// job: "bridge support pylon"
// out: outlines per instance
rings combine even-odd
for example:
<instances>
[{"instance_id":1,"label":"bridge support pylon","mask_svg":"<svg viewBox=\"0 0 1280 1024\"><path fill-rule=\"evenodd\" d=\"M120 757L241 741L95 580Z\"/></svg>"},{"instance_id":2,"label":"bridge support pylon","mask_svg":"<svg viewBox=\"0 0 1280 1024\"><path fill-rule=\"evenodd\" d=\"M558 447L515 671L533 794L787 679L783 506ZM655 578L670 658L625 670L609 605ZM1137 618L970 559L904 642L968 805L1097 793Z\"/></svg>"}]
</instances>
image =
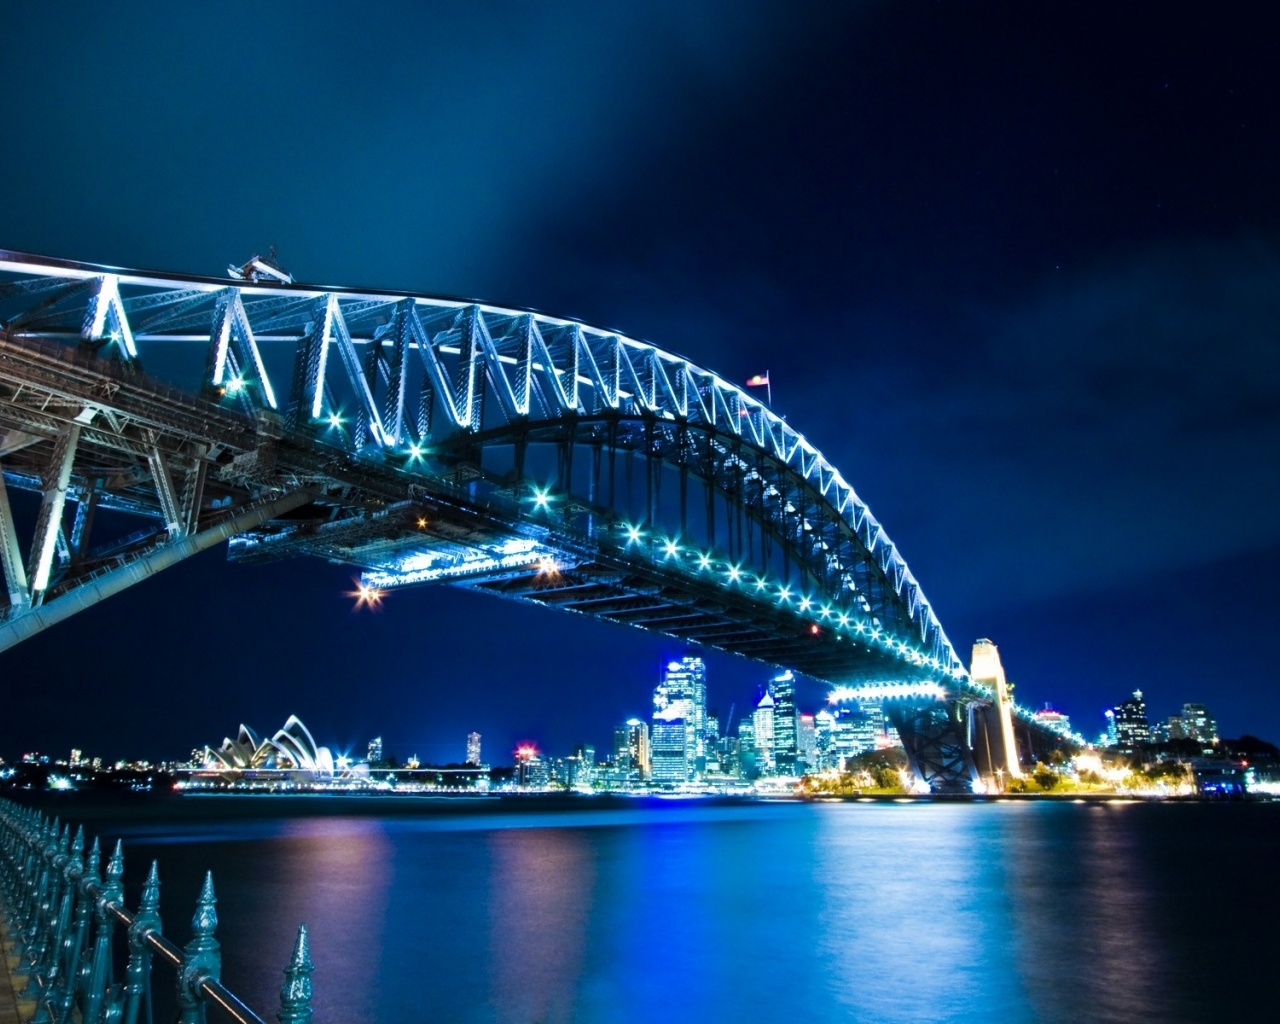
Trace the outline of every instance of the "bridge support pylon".
<instances>
[{"instance_id":1,"label":"bridge support pylon","mask_svg":"<svg viewBox=\"0 0 1280 1024\"><path fill-rule=\"evenodd\" d=\"M973 647L970 675L974 682L987 686L991 691L992 699L974 707L973 712L971 744L981 777L989 792L1002 792L1008 780L1022 777L1021 760L1013 725L1013 701L996 645L987 639L978 639Z\"/></svg>"},{"instance_id":2,"label":"bridge support pylon","mask_svg":"<svg viewBox=\"0 0 1280 1024\"><path fill-rule=\"evenodd\" d=\"M958 701L951 700L915 706L895 703L885 705L886 714L901 739L912 771L936 794L960 793L969 794L974 792L973 783L978 777L967 737L966 708Z\"/></svg>"}]
</instances>

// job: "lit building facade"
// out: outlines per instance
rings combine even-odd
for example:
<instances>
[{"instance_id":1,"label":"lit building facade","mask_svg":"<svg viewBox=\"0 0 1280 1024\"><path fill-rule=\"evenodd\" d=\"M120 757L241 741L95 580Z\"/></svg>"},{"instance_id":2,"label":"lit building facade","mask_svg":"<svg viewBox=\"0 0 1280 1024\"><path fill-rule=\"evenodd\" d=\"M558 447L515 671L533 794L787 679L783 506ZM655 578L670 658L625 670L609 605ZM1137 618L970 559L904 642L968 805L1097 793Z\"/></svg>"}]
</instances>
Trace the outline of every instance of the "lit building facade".
<instances>
[{"instance_id":1,"label":"lit building facade","mask_svg":"<svg viewBox=\"0 0 1280 1024\"><path fill-rule=\"evenodd\" d=\"M465 763L469 765L475 765L477 766L481 764L481 734L475 731L471 731L467 736L466 749L466 756Z\"/></svg>"},{"instance_id":2,"label":"lit building facade","mask_svg":"<svg viewBox=\"0 0 1280 1024\"><path fill-rule=\"evenodd\" d=\"M1147 716L1145 699L1141 690L1135 690L1132 697L1118 705L1114 710L1114 718L1116 734L1116 746L1123 751L1134 751L1138 746L1152 742L1152 730Z\"/></svg>"},{"instance_id":3,"label":"lit building facade","mask_svg":"<svg viewBox=\"0 0 1280 1024\"><path fill-rule=\"evenodd\" d=\"M633 772L638 782L649 778L651 770L651 758L650 737L648 724L642 720L634 718L615 728L614 741L614 763L616 768L621 771Z\"/></svg>"},{"instance_id":4,"label":"lit building facade","mask_svg":"<svg viewBox=\"0 0 1280 1024\"><path fill-rule=\"evenodd\" d=\"M585 790L591 789L595 780L596 754L595 747L590 745L580 745L567 760L568 764L567 784L569 788Z\"/></svg>"},{"instance_id":5,"label":"lit building facade","mask_svg":"<svg viewBox=\"0 0 1280 1024\"><path fill-rule=\"evenodd\" d=\"M775 766L774 756L775 746L775 703L773 695L766 686L757 701L752 717L757 771L763 775L772 773Z\"/></svg>"},{"instance_id":6,"label":"lit building facade","mask_svg":"<svg viewBox=\"0 0 1280 1024\"><path fill-rule=\"evenodd\" d=\"M530 745L524 745L517 749L515 756L514 782L520 790L545 790L551 782L550 767L542 758L536 748Z\"/></svg>"},{"instance_id":7,"label":"lit building facade","mask_svg":"<svg viewBox=\"0 0 1280 1024\"><path fill-rule=\"evenodd\" d=\"M1070 726L1069 716L1055 709L1047 703L1044 708L1035 712L1033 716L1037 722L1060 733L1069 732Z\"/></svg>"},{"instance_id":8,"label":"lit building facade","mask_svg":"<svg viewBox=\"0 0 1280 1024\"><path fill-rule=\"evenodd\" d=\"M693 778L699 775L705 767L707 720L706 691L706 668L702 659L694 656L686 656L677 661L673 660L664 668L662 680L654 690L653 701L653 719L655 723L683 720L686 731L685 757L687 776Z\"/></svg>"},{"instance_id":9,"label":"lit building facade","mask_svg":"<svg viewBox=\"0 0 1280 1024\"><path fill-rule=\"evenodd\" d=\"M818 766L815 716L810 714L800 714L797 718L797 749L798 763L802 771L815 770Z\"/></svg>"},{"instance_id":10,"label":"lit building facade","mask_svg":"<svg viewBox=\"0 0 1280 1024\"><path fill-rule=\"evenodd\" d=\"M1202 703L1184 703L1180 717L1181 730L1185 737L1199 742L1206 749L1217 745L1219 738L1217 722Z\"/></svg>"},{"instance_id":11,"label":"lit building facade","mask_svg":"<svg viewBox=\"0 0 1280 1024\"><path fill-rule=\"evenodd\" d=\"M372 767L381 764L384 758L383 749L383 741L381 736L369 740L367 751L367 760Z\"/></svg>"},{"instance_id":12,"label":"lit building facade","mask_svg":"<svg viewBox=\"0 0 1280 1024\"><path fill-rule=\"evenodd\" d=\"M884 726L883 710L879 704L852 707L824 708L814 716L815 767L825 770L844 770L851 758L883 747L888 734Z\"/></svg>"},{"instance_id":13,"label":"lit building facade","mask_svg":"<svg viewBox=\"0 0 1280 1024\"><path fill-rule=\"evenodd\" d=\"M739 721L737 741L738 771L739 777L745 780L752 780L759 777L761 769L756 741L755 721L753 716L746 716Z\"/></svg>"},{"instance_id":14,"label":"lit building facade","mask_svg":"<svg viewBox=\"0 0 1280 1024\"><path fill-rule=\"evenodd\" d=\"M771 681L770 688L774 703L773 710L773 758L775 771L781 775L795 775L800 773L798 766L799 754L797 713L795 703L794 674L788 669Z\"/></svg>"},{"instance_id":15,"label":"lit building facade","mask_svg":"<svg viewBox=\"0 0 1280 1024\"><path fill-rule=\"evenodd\" d=\"M688 723L682 718L654 720L650 734L651 780L654 785L671 786L686 783L690 777L690 769L688 737Z\"/></svg>"}]
</instances>

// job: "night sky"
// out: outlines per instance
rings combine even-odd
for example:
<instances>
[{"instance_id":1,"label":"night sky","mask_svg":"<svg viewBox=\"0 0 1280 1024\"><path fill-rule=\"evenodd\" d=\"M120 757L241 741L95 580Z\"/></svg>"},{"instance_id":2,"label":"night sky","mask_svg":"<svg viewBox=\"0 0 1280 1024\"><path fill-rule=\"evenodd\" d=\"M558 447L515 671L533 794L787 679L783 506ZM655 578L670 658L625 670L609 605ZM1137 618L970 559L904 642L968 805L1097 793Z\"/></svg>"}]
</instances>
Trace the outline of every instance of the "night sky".
<instances>
[{"instance_id":1,"label":"night sky","mask_svg":"<svg viewBox=\"0 0 1280 1024\"><path fill-rule=\"evenodd\" d=\"M965 662L975 637L993 638L1024 704L1052 701L1088 736L1102 728L1101 711L1142 687L1154 718L1203 701L1227 733L1280 738L1275 659L1280 561L1280 114L1273 27L1260 4L686 3L296 4L8 4L4 17L0 247L107 264L215 275L273 244L298 281L465 296L570 316L649 340L735 380L769 371L775 406L840 468L896 541ZM518 739L561 754L582 740L607 750L614 723L649 710L650 689L679 644L635 631L445 588L395 592L378 614L352 612L350 569L309 560L239 568L214 550L0 656L0 751L171 757L234 733L241 720L269 732L296 712L323 744L358 751L377 732L396 756L460 761L469 729L483 733L486 759L504 764ZM742 711L769 668L708 653L711 706ZM801 689L811 710L824 691Z\"/></svg>"}]
</instances>

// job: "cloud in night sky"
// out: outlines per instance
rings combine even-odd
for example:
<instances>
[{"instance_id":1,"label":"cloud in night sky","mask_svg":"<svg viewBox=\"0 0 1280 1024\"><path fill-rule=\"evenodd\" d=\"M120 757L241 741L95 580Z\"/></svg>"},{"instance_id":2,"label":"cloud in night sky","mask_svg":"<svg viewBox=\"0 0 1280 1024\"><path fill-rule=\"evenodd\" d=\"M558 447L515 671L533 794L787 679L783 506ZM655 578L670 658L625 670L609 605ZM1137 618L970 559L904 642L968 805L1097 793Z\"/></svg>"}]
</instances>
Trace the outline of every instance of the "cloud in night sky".
<instances>
[{"instance_id":1,"label":"cloud in night sky","mask_svg":"<svg viewBox=\"0 0 1280 1024\"><path fill-rule=\"evenodd\" d=\"M1109 587L1121 581L1248 553L1280 543L1280 477L1269 469L1280 446L1279 258L1262 243L1200 243L1099 262L1078 274L1057 277L1007 308L974 311L970 332L990 339L942 380L922 374L909 399L876 411L894 422L882 435L898 439L887 453L932 475L947 498L924 513L928 534L966 538L945 557L968 581L966 599L990 604Z\"/></svg>"}]
</instances>

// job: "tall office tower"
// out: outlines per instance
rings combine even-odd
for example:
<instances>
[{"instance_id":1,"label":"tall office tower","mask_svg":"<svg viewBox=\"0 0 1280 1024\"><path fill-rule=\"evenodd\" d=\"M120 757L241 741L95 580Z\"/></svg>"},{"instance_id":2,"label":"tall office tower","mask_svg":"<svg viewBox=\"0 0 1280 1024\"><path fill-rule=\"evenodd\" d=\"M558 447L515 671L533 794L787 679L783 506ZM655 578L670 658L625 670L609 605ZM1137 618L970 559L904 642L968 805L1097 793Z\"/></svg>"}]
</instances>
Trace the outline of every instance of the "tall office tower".
<instances>
[{"instance_id":1,"label":"tall office tower","mask_svg":"<svg viewBox=\"0 0 1280 1024\"><path fill-rule=\"evenodd\" d=\"M551 780L550 767L540 756L536 748L531 745L518 747L515 757L515 770L514 775L517 786L522 789L545 789Z\"/></svg>"},{"instance_id":2,"label":"tall office tower","mask_svg":"<svg viewBox=\"0 0 1280 1024\"><path fill-rule=\"evenodd\" d=\"M797 775L798 741L794 675L789 669L772 680L770 687L774 701L773 714L774 764L779 775Z\"/></svg>"},{"instance_id":3,"label":"tall office tower","mask_svg":"<svg viewBox=\"0 0 1280 1024\"><path fill-rule=\"evenodd\" d=\"M763 693L759 698L752 716L758 770L763 774L772 774L775 766L775 701L768 688L764 686Z\"/></svg>"},{"instance_id":4,"label":"tall office tower","mask_svg":"<svg viewBox=\"0 0 1280 1024\"><path fill-rule=\"evenodd\" d=\"M1116 707L1114 717L1117 736L1117 745L1121 750L1132 751L1139 745L1151 742L1152 736L1150 725L1146 713L1146 704L1141 690L1135 690L1132 698L1123 702Z\"/></svg>"},{"instance_id":5,"label":"tall office tower","mask_svg":"<svg viewBox=\"0 0 1280 1024\"><path fill-rule=\"evenodd\" d=\"M1107 709L1104 713L1105 722L1104 745L1108 747L1114 747L1118 745L1119 740L1115 709Z\"/></svg>"},{"instance_id":6,"label":"tall office tower","mask_svg":"<svg viewBox=\"0 0 1280 1024\"><path fill-rule=\"evenodd\" d=\"M595 776L595 747L590 745L579 745L567 760L568 771L567 784L570 788L585 790L592 788Z\"/></svg>"},{"instance_id":7,"label":"tall office tower","mask_svg":"<svg viewBox=\"0 0 1280 1024\"><path fill-rule=\"evenodd\" d=\"M648 725L644 721L633 718L614 729L614 760L616 768L634 771L641 781L650 775L651 761L650 739Z\"/></svg>"},{"instance_id":8,"label":"tall office tower","mask_svg":"<svg viewBox=\"0 0 1280 1024\"><path fill-rule=\"evenodd\" d=\"M695 656L686 656L678 661L670 661L664 670L662 681L654 690L654 720L670 721L678 717L685 721L688 734L688 761L695 770L699 760L705 758L706 706L706 669L702 659Z\"/></svg>"},{"instance_id":9,"label":"tall office tower","mask_svg":"<svg viewBox=\"0 0 1280 1024\"><path fill-rule=\"evenodd\" d=\"M80 767L83 761L83 757L82 750L73 747L70 752L70 757L69 766L72 768L76 768Z\"/></svg>"},{"instance_id":10,"label":"tall office tower","mask_svg":"<svg viewBox=\"0 0 1280 1024\"><path fill-rule=\"evenodd\" d=\"M843 765L839 763L834 747L834 734L837 716L830 708L823 708L814 715L816 766L819 770L839 770Z\"/></svg>"},{"instance_id":11,"label":"tall office tower","mask_svg":"<svg viewBox=\"0 0 1280 1024\"><path fill-rule=\"evenodd\" d=\"M1187 737L1198 741L1207 747L1215 746L1219 739L1217 723L1204 705L1199 703L1184 703L1181 716L1182 731Z\"/></svg>"},{"instance_id":12,"label":"tall office tower","mask_svg":"<svg viewBox=\"0 0 1280 1024\"><path fill-rule=\"evenodd\" d=\"M723 735L717 742L716 756L720 773L725 776L734 777L740 777L741 769L739 758L739 746L737 738Z\"/></svg>"},{"instance_id":13,"label":"tall office tower","mask_svg":"<svg viewBox=\"0 0 1280 1024\"><path fill-rule=\"evenodd\" d=\"M797 761L800 772L816 770L819 768L816 745L816 729L815 716L810 714L800 714L797 719Z\"/></svg>"},{"instance_id":14,"label":"tall office tower","mask_svg":"<svg viewBox=\"0 0 1280 1024\"><path fill-rule=\"evenodd\" d=\"M867 702L859 702L858 709L867 721L867 728L870 739L868 749L901 746L896 730L890 728L884 713L883 705L879 703Z\"/></svg>"},{"instance_id":15,"label":"tall office tower","mask_svg":"<svg viewBox=\"0 0 1280 1024\"><path fill-rule=\"evenodd\" d=\"M613 761L615 766L620 769L633 767L631 761L632 757L630 747L630 729L628 725L622 724L614 727L613 750Z\"/></svg>"},{"instance_id":16,"label":"tall office tower","mask_svg":"<svg viewBox=\"0 0 1280 1024\"><path fill-rule=\"evenodd\" d=\"M754 716L745 716L739 721L738 730L738 755L739 777L745 780L757 778L760 773L759 757L756 744L756 738Z\"/></svg>"},{"instance_id":17,"label":"tall office tower","mask_svg":"<svg viewBox=\"0 0 1280 1024\"><path fill-rule=\"evenodd\" d=\"M680 718L654 720L651 732L651 780L656 785L678 785L687 782L690 776L690 766L688 758L687 723Z\"/></svg>"},{"instance_id":18,"label":"tall office tower","mask_svg":"<svg viewBox=\"0 0 1280 1024\"><path fill-rule=\"evenodd\" d=\"M466 757L465 764L479 766L481 762L481 736L477 731L472 731L467 735L466 750Z\"/></svg>"},{"instance_id":19,"label":"tall office tower","mask_svg":"<svg viewBox=\"0 0 1280 1024\"><path fill-rule=\"evenodd\" d=\"M889 733L885 728L881 705L861 705L854 709L844 709L845 713L842 723L847 732L849 747L854 756L884 747Z\"/></svg>"},{"instance_id":20,"label":"tall office tower","mask_svg":"<svg viewBox=\"0 0 1280 1024\"><path fill-rule=\"evenodd\" d=\"M370 765L380 764L383 760L383 741L381 735L369 741L367 751L367 758Z\"/></svg>"}]
</instances>

